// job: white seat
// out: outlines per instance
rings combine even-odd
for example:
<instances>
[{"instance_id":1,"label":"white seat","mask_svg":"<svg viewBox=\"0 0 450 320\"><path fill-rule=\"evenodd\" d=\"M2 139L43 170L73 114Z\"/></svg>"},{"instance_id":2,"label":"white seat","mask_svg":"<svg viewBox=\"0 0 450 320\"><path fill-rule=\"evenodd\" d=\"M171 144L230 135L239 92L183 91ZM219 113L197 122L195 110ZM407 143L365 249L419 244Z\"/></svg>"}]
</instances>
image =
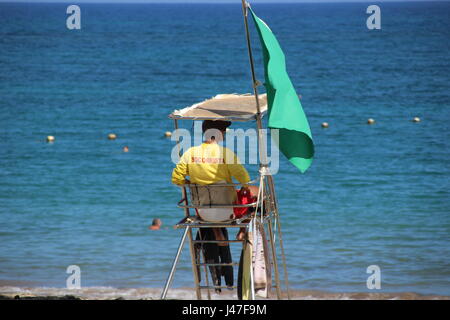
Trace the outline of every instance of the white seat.
<instances>
[{"instance_id":1,"label":"white seat","mask_svg":"<svg viewBox=\"0 0 450 320\"><path fill-rule=\"evenodd\" d=\"M219 185L228 183L225 181L220 181L210 185L199 185L193 184L189 185L192 206L211 206L211 208L197 208L198 215L205 221L212 222L223 222L232 219L233 215L233 210L232 206L236 201L236 191L234 187L229 185L221 186ZM221 206L230 206L228 207L219 207Z\"/></svg>"}]
</instances>

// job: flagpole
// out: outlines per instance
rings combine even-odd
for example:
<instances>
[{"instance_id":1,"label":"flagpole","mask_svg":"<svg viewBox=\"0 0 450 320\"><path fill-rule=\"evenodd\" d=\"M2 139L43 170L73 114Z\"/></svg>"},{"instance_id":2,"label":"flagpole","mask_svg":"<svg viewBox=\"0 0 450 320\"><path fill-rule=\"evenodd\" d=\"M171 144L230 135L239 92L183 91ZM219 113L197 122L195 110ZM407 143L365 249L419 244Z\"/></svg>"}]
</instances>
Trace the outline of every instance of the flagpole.
<instances>
[{"instance_id":1,"label":"flagpole","mask_svg":"<svg viewBox=\"0 0 450 320\"><path fill-rule=\"evenodd\" d=\"M267 161L266 157L265 146L263 146L262 128L261 110L260 106L258 90L257 88L260 83L256 78L254 63L253 55L251 45L249 29L248 24L248 4L246 0L242 0L242 8L243 12L245 29L247 46L252 79L252 85L253 91L255 98L257 112L256 113L256 119L258 131L258 146L260 161L260 170L264 167L263 171L266 172L267 166Z\"/></svg>"},{"instance_id":2,"label":"flagpole","mask_svg":"<svg viewBox=\"0 0 450 320\"><path fill-rule=\"evenodd\" d=\"M266 148L263 144L261 111L259 101L258 89L257 88L260 83L256 78L253 55L251 45L248 23L248 9L249 5L246 0L242 0L242 6L246 36L247 46L252 79L252 85L256 103L256 108L257 110L256 117L258 132L258 147L260 159L260 174L263 176L267 176L269 189L270 189L269 194L273 197L272 201L275 208L275 217L277 224L280 243L282 254L286 286L288 299L290 299L290 294L284 250L281 238L281 227L279 222L278 211L273 181L268 168ZM274 256L274 268L277 287L277 294L279 299L282 298L279 278L278 269L278 264L276 261L276 255L273 240L274 242L274 236L269 222L270 233L272 248L272 252ZM264 194L264 185L265 179L261 179L262 184L258 187L261 188Z\"/></svg>"}]
</instances>

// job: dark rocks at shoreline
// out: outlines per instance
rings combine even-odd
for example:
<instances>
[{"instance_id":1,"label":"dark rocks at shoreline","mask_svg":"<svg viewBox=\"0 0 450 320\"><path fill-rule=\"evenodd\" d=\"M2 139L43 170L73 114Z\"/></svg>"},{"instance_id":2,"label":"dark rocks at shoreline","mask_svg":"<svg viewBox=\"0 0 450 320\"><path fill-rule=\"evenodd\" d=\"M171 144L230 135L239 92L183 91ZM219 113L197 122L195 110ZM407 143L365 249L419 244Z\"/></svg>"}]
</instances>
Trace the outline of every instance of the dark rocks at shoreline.
<instances>
[{"instance_id":1,"label":"dark rocks at shoreline","mask_svg":"<svg viewBox=\"0 0 450 320\"><path fill-rule=\"evenodd\" d=\"M0 300L83 300L80 298L72 295L58 296L19 296L21 295L10 296L0 295Z\"/></svg>"}]
</instances>

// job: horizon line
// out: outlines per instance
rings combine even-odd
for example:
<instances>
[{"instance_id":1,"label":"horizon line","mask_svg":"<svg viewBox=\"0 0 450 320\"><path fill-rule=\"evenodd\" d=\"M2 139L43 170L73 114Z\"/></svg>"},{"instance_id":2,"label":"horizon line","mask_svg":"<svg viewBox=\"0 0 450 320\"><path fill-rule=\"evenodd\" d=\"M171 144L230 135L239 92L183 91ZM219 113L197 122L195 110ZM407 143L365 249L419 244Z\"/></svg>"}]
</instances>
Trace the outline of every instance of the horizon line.
<instances>
[{"instance_id":1,"label":"horizon line","mask_svg":"<svg viewBox=\"0 0 450 320\"><path fill-rule=\"evenodd\" d=\"M217 1L205 0L176 0L165 2L162 0L133 0L129 1L125 0L77 0L54 0L56 1L48 0L37 1L29 0L18 0L14 1L8 0L0 0L0 3L17 4L15 3L32 4L67 4L65 3L80 4L212 4L210 5L219 4L239 4L242 2L238 0L233 1L231 0L221 0ZM275 0L258 0L252 4L314 4L321 3L325 4L352 3L397 3L420 2L424 2L428 3L433 2L450 2L450 0L374 0L309 0L283 0L279 1ZM247 1L251 3L253 1Z\"/></svg>"}]
</instances>

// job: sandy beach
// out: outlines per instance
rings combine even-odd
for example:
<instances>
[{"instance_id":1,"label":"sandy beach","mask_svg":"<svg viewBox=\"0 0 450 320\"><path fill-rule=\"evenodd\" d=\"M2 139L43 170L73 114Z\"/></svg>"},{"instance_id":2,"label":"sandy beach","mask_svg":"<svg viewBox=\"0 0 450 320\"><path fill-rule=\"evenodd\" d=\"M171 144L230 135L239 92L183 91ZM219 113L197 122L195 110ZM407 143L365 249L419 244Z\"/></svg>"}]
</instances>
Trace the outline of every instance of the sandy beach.
<instances>
[{"instance_id":1,"label":"sandy beach","mask_svg":"<svg viewBox=\"0 0 450 320\"><path fill-rule=\"evenodd\" d=\"M162 290L161 288L122 288L100 287L89 287L77 289L33 287L0 286L0 299L22 299L45 300L159 300ZM291 300L450 300L450 296L428 295L422 295L410 292L394 293L370 293L360 292L338 293L308 290L290 290ZM169 290L167 297L170 300L196 300L195 290L191 288L178 288ZM211 293L211 300L237 300L236 291L229 291L225 290L221 294ZM206 291L202 291L203 299L208 299ZM273 291L271 300L276 299L276 295ZM285 294L283 299L288 299ZM258 297L257 300L265 300Z\"/></svg>"}]
</instances>

